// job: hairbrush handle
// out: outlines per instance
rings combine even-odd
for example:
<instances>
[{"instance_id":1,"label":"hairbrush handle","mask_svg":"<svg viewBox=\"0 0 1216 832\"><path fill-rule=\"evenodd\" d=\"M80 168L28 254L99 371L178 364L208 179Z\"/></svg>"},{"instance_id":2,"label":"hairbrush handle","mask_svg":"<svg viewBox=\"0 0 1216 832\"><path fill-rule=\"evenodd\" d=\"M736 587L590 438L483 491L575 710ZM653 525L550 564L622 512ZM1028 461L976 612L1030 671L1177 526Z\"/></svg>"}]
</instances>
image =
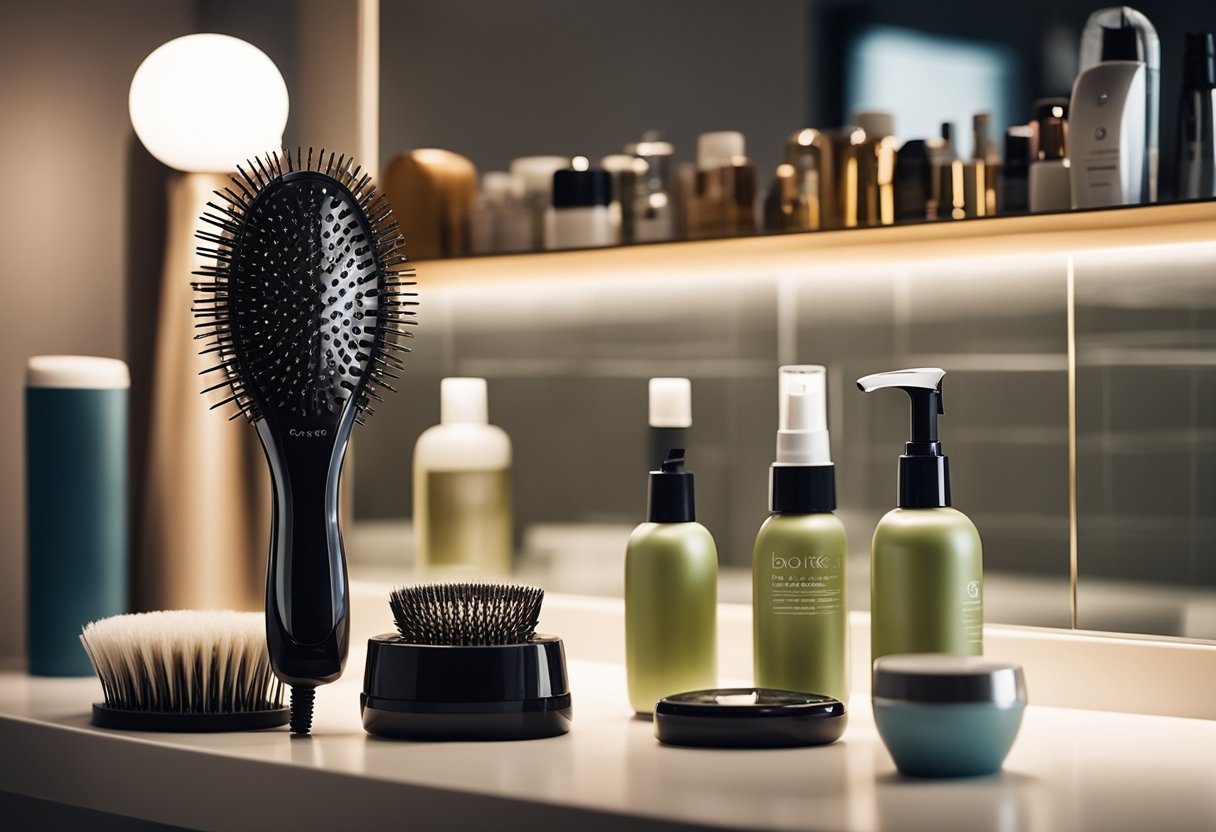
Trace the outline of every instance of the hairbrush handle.
<instances>
[{"instance_id":1,"label":"hairbrush handle","mask_svg":"<svg viewBox=\"0 0 1216 832\"><path fill-rule=\"evenodd\" d=\"M349 430L299 429L271 430L266 419L257 424L271 468L274 501L266 594L266 616L268 647L273 670L280 680L292 685L314 686L335 681L343 671L349 647L348 592L347 571L338 519L338 486Z\"/></svg>"}]
</instances>

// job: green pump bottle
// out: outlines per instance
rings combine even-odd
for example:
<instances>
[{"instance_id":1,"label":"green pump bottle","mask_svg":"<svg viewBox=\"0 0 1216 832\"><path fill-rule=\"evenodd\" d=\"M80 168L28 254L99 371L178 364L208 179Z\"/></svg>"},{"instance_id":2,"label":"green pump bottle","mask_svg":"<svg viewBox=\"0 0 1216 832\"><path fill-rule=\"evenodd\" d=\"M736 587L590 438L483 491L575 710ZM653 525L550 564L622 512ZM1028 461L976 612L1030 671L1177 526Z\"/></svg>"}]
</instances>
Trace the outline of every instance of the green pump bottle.
<instances>
[{"instance_id":1,"label":"green pump bottle","mask_svg":"<svg viewBox=\"0 0 1216 832\"><path fill-rule=\"evenodd\" d=\"M658 700L673 694L716 688L717 682L716 615L718 564L714 538L704 526L696 522L692 473L685 470L684 449L672 449L657 471L650 472L647 521L636 527L628 541L625 563L626 670L629 700L636 714L651 715Z\"/></svg>"},{"instance_id":2,"label":"green pump bottle","mask_svg":"<svg viewBox=\"0 0 1216 832\"><path fill-rule=\"evenodd\" d=\"M776 461L770 468L770 514L759 530L753 552L753 647L755 684L760 687L826 695L847 703L849 692L848 671L847 542L843 525L833 512L836 507L834 466L831 462L826 414L826 368L815 365L792 365L779 368L779 418Z\"/></svg>"},{"instance_id":3,"label":"green pump bottle","mask_svg":"<svg viewBox=\"0 0 1216 832\"><path fill-rule=\"evenodd\" d=\"M918 653L944 653L975 656L982 653L983 605L982 548L979 533L969 518L951 506L948 458L943 455L938 435L938 415L943 414L942 381L946 372L939 368L921 368L879 373L858 379L857 385L864 393L891 387L905 391L911 403L911 439L899 461L898 506L879 521L872 542L871 575L871 639L872 661L889 654Z\"/></svg>"}]
</instances>

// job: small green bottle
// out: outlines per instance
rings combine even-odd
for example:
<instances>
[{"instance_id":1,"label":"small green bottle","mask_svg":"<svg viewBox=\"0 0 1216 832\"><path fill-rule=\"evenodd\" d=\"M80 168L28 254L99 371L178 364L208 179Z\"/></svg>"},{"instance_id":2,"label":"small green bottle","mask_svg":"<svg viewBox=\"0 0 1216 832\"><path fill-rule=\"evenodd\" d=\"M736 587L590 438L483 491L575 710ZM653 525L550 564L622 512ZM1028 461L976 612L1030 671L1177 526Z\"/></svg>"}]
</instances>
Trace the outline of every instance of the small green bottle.
<instances>
[{"instance_id":1,"label":"small green bottle","mask_svg":"<svg viewBox=\"0 0 1216 832\"><path fill-rule=\"evenodd\" d=\"M847 703L849 692L848 667L847 542L844 527L833 513L836 506L834 467L831 461L826 416L826 369L820 365L792 365L779 368L780 415L776 461L770 469L770 516L759 529L753 552L753 636L755 684L760 687L826 695Z\"/></svg>"},{"instance_id":2,"label":"small green bottle","mask_svg":"<svg viewBox=\"0 0 1216 832\"><path fill-rule=\"evenodd\" d=\"M684 449L671 449L660 470L650 472L648 520L635 528L628 541L625 568L626 665L629 699L635 713L651 715L658 700L676 693L710 689L717 687L716 620L718 562L715 543L709 531L695 520L693 475L685 470Z\"/></svg>"},{"instance_id":3,"label":"small green bottle","mask_svg":"<svg viewBox=\"0 0 1216 832\"><path fill-rule=\"evenodd\" d=\"M871 593L872 660L889 654L938 653L973 655L982 654L983 606L982 548L979 534L971 520L951 506L948 458L942 454L936 417L943 412L941 387L945 371L938 368L921 368L868 375L856 382L864 393L885 388L903 389L911 400L911 439L899 461L899 505L880 520L872 540Z\"/></svg>"}]
</instances>

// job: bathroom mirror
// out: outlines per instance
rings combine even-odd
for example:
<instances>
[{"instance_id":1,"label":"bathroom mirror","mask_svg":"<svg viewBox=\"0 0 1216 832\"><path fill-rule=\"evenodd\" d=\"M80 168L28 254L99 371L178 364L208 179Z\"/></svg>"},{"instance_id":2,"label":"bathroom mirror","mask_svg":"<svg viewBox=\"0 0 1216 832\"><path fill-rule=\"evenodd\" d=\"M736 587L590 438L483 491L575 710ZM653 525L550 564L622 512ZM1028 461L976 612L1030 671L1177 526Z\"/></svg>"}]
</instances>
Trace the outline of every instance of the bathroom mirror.
<instances>
[{"instance_id":1,"label":"bathroom mirror","mask_svg":"<svg viewBox=\"0 0 1216 832\"><path fill-rule=\"evenodd\" d=\"M896 265L861 250L847 268L814 262L783 273L743 268L728 279L695 277L699 247L689 246L679 275L646 267L646 279L623 287L603 279L533 281L520 272L447 284L423 263L425 314L402 397L391 397L357 439L351 557L398 580L411 562L409 445L439 418L439 380L455 374L488 378L491 420L509 432L515 448L515 533L519 573L557 591L619 595L624 539L644 511L647 377L665 375L693 378L698 508L720 544L723 601L749 602L751 544L763 517L776 414L775 374L778 364L811 361L828 365L833 454L840 471L840 512L850 535L850 605L868 608L868 535L893 500L896 457L903 445L906 413L900 402L861 401L851 382L864 373L901 366L939 365L950 369L944 439L952 461L956 499L984 532L987 621L1216 639L1216 526L1213 381L1216 245L1161 246L1128 242L1134 249L953 256ZM1000 10L946 1L911 10L894 3L768 3L742 13L731 3L613 4L612 13L591 4L384 1L381 9L381 159L386 163L407 148L438 147L460 152L486 171L533 153L604 155L660 126L685 160L702 130L736 127L747 134L749 158L772 167L793 124L838 124L854 104L846 46L876 26L990 45L1006 69L993 119L1014 120L1021 101L1068 87L1076 70L1076 39L1092 6L1069 1ZM1189 29L1216 29L1216 11L1157 2L1140 4L1163 36L1161 182L1170 182L1180 56L1168 46Z\"/></svg>"},{"instance_id":2,"label":"bathroom mirror","mask_svg":"<svg viewBox=\"0 0 1216 832\"><path fill-rule=\"evenodd\" d=\"M495 3L484 0L386 0L381 5L380 147L387 182L421 205L405 222L417 255L425 258L545 246L545 222L532 197L550 200L553 166L616 166L609 192L621 197L598 216L590 211L551 232L553 246L599 245L609 238L623 241L716 236L1000 215L1028 210L1029 171L1020 162L1031 139L1021 135L1006 141L1006 130L1032 121L1035 100L1072 93L1085 21L1100 5L1088 0L1048 0L980 6L961 0L909 4L885 0L776 0L743 8L727 0L659 3L620 0L609 5L555 0ZM1216 30L1216 6L1145 0L1135 5L1154 24L1161 45L1158 200L1206 195L1210 188L1179 190L1179 120L1185 34ZM698 135L711 131L739 131L743 141L723 140L703 149L703 164L745 154L754 172L698 173ZM973 114L988 112L986 166L974 168ZM941 146L903 143L938 138L944 121L953 124L952 148L961 165L954 170ZM1058 210L1060 195L1046 190L1062 171L1046 166L1037 210ZM598 186L586 177L571 206L597 205ZM1054 153L1058 123L1043 121L1043 154ZM505 178L514 159L538 156L544 159ZM636 144L634 161L649 173L634 174L620 154ZM397 157L420 148L445 150L406 162ZM894 121L855 115L862 111L886 111ZM772 216L765 203L770 192L781 211ZM655 190L644 184L659 175L665 184ZM841 128L861 123L869 133Z\"/></svg>"}]
</instances>

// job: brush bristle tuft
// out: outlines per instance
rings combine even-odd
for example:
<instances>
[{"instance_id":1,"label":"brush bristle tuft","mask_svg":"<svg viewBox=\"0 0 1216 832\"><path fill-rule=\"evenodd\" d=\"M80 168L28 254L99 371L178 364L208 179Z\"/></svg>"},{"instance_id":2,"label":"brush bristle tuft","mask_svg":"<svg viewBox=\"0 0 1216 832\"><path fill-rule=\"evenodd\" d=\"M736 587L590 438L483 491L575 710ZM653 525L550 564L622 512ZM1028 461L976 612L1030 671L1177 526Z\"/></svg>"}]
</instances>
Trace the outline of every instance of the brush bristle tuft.
<instances>
[{"instance_id":1,"label":"brush bristle tuft","mask_svg":"<svg viewBox=\"0 0 1216 832\"><path fill-rule=\"evenodd\" d=\"M390 602L398 631L403 640L413 644L461 646L525 644L535 637L544 591L534 587L489 584L451 583L397 588L391 593Z\"/></svg>"},{"instance_id":2,"label":"brush bristle tuft","mask_svg":"<svg viewBox=\"0 0 1216 832\"><path fill-rule=\"evenodd\" d=\"M272 673L266 644L264 615L252 612L178 610L118 615L86 624L80 638L102 685L105 706L120 710L185 714L222 714L282 708L283 686Z\"/></svg>"}]
</instances>

